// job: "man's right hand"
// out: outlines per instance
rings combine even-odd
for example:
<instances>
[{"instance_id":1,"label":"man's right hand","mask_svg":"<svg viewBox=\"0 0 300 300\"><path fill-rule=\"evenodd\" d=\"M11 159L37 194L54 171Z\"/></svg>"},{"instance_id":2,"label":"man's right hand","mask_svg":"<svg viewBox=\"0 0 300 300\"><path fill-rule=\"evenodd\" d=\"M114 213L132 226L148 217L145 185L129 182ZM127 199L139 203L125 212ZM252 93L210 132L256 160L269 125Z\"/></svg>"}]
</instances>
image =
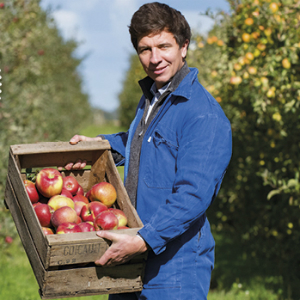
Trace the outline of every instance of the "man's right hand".
<instances>
[{"instance_id":1,"label":"man's right hand","mask_svg":"<svg viewBox=\"0 0 300 300\"><path fill-rule=\"evenodd\" d=\"M74 145L81 141L100 141L103 139L100 137L89 137L81 135L74 135L70 140L70 144ZM76 162L70 162L66 165L64 167L67 170L79 170L83 169L86 165L86 161L84 160L79 160ZM59 167L57 168L61 171L63 168L63 167Z\"/></svg>"},{"instance_id":2,"label":"man's right hand","mask_svg":"<svg viewBox=\"0 0 300 300\"><path fill-rule=\"evenodd\" d=\"M89 137L81 135L74 135L70 140L70 144L76 144L81 141L100 141L103 139L100 137Z\"/></svg>"}]
</instances>

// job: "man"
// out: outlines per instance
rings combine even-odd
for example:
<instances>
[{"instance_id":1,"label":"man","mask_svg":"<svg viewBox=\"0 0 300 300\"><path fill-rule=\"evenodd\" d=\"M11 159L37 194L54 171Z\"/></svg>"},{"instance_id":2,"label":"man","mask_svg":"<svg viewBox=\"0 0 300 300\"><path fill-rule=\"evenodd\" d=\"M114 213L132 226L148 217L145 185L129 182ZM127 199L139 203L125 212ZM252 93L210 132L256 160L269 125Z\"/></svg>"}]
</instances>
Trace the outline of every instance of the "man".
<instances>
[{"instance_id":1,"label":"man","mask_svg":"<svg viewBox=\"0 0 300 300\"><path fill-rule=\"evenodd\" d=\"M143 292L115 295L110 295L110 299L206 299L209 288L214 261L214 242L205 213L217 194L231 156L231 129L230 124L219 105L197 80L198 71L187 66L185 60L190 39L190 27L181 13L164 4L155 2L144 5L133 15L129 29L132 41L144 69L148 76L140 82L143 94L136 111L136 115L128 131L115 134L92 138L76 135L70 141L71 145L80 141L108 139L114 152L115 161L118 165L125 164L125 186L132 202L135 206L144 226L135 237L113 234L103 231L97 233L101 237L112 240L112 245L100 259L95 262L99 265L110 266L124 262L139 253L149 250L144 280ZM85 162L79 162L74 165L70 163L66 169L85 167Z\"/></svg>"}]
</instances>

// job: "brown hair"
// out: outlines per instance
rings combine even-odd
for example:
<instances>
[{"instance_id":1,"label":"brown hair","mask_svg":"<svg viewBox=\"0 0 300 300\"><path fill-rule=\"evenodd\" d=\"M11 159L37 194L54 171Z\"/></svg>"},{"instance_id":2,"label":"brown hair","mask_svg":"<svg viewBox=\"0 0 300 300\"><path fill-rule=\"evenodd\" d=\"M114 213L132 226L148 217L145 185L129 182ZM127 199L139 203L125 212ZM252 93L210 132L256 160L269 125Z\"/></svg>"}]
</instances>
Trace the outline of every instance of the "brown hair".
<instances>
[{"instance_id":1,"label":"brown hair","mask_svg":"<svg viewBox=\"0 0 300 300\"><path fill-rule=\"evenodd\" d=\"M164 30L165 30L173 34L176 41L180 48L182 47L186 40L190 41L191 37L191 29L184 16L178 11L165 4L157 2L144 4L136 11L132 17L130 27L129 25L129 30L131 37L131 41L135 49L137 50L137 45L139 40L145 36L162 32Z\"/></svg>"}]
</instances>

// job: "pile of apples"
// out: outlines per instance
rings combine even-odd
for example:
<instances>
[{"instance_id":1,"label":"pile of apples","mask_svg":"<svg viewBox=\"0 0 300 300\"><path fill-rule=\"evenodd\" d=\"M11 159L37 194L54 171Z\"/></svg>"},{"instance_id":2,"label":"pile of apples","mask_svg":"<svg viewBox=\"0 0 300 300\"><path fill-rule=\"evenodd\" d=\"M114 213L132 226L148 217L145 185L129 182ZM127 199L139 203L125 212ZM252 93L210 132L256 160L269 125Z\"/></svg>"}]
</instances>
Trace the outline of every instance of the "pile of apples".
<instances>
[{"instance_id":1,"label":"pile of apples","mask_svg":"<svg viewBox=\"0 0 300 300\"><path fill-rule=\"evenodd\" d=\"M44 168L38 172L35 182L25 179L24 183L26 190L45 235L54 234L60 234L82 232L87 232L99 230L127 229L127 218L122 210L112 207L117 199L117 194L113 185L107 182L102 182L95 184L85 195L83 189L74 176L67 176L63 177L57 169L51 168Z\"/></svg>"}]
</instances>

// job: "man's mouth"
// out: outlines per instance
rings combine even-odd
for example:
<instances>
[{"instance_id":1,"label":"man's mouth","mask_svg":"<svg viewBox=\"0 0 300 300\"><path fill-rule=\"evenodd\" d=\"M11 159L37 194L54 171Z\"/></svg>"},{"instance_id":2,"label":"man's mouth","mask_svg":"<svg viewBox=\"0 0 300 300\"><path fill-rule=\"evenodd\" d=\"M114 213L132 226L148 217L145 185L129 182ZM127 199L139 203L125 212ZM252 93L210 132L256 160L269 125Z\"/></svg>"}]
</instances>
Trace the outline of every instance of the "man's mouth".
<instances>
[{"instance_id":1,"label":"man's mouth","mask_svg":"<svg viewBox=\"0 0 300 300\"><path fill-rule=\"evenodd\" d=\"M157 75L161 74L166 70L167 66L164 67L156 68L152 70L153 73Z\"/></svg>"}]
</instances>

